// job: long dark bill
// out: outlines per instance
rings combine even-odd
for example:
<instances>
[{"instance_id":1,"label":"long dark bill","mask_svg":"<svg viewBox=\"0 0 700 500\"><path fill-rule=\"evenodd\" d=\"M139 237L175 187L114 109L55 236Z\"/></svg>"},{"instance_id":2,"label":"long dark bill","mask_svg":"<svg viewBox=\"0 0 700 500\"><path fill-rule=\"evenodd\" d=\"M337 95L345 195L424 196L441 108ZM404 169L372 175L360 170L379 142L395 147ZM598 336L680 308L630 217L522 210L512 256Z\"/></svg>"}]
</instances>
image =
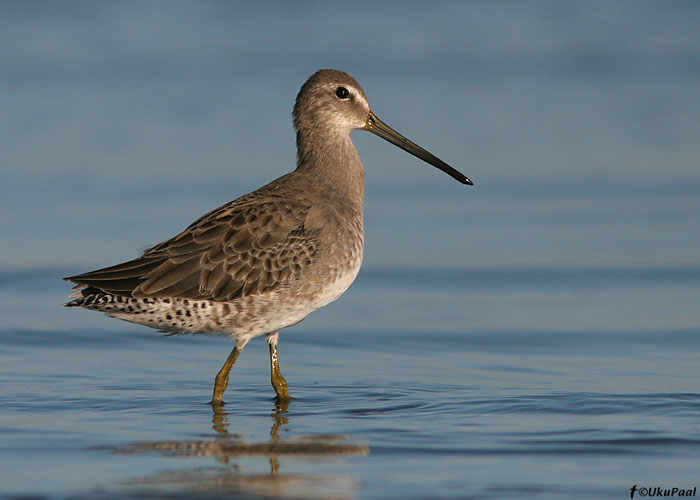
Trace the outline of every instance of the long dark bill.
<instances>
[{"instance_id":1,"label":"long dark bill","mask_svg":"<svg viewBox=\"0 0 700 500\"><path fill-rule=\"evenodd\" d=\"M469 178L432 154L401 135L376 117L371 111L367 119L364 129L373 133L424 161L432 165L446 173L458 181L464 184L473 185L473 183Z\"/></svg>"}]
</instances>

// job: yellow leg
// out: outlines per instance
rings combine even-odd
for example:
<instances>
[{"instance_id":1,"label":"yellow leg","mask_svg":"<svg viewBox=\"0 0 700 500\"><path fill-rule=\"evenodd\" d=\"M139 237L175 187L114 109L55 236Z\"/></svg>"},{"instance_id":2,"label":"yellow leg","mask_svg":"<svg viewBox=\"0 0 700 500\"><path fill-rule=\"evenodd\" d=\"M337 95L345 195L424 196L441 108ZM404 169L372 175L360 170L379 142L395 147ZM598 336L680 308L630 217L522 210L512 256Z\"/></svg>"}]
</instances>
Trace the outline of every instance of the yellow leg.
<instances>
[{"instance_id":1,"label":"yellow leg","mask_svg":"<svg viewBox=\"0 0 700 500\"><path fill-rule=\"evenodd\" d=\"M242 343L239 341L231 352L223 366L216 376L212 400L210 403L213 405L221 405L223 395L228 385L229 375L240 353L247 342Z\"/></svg>"},{"instance_id":2,"label":"yellow leg","mask_svg":"<svg viewBox=\"0 0 700 500\"><path fill-rule=\"evenodd\" d=\"M279 401L288 401L291 399L288 392L287 382L280 372L277 347L279 337L278 332L275 332L267 335L267 341L269 346L270 356L271 378L271 382Z\"/></svg>"}]
</instances>

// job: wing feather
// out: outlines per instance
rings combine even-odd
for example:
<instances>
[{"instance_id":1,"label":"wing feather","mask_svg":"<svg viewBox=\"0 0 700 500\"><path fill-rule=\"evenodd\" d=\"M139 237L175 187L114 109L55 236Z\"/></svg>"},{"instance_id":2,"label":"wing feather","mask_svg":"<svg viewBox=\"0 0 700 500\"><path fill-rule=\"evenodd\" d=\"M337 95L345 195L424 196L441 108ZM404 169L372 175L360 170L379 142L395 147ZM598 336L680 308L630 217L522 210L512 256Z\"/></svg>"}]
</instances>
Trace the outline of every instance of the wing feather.
<instances>
[{"instance_id":1,"label":"wing feather","mask_svg":"<svg viewBox=\"0 0 700 500\"><path fill-rule=\"evenodd\" d=\"M282 198L278 199L259 199L227 204L199 219L179 235L148 250L138 259L65 279L79 285L93 287L107 293L139 297L161 296L225 301L273 290L298 277L304 266L316 259L318 244L318 229L310 230L304 224L312 205Z\"/></svg>"}]
</instances>

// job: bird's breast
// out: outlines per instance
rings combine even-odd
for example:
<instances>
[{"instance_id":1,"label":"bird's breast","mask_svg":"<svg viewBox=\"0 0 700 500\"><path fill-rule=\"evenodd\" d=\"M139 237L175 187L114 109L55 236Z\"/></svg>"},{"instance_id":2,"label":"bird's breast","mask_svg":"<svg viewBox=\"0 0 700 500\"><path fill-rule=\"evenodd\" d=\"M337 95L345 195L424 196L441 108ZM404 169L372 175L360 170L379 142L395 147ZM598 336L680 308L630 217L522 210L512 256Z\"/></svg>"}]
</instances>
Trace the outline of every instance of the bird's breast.
<instances>
[{"instance_id":1,"label":"bird's breast","mask_svg":"<svg viewBox=\"0 0 700 500\"><path fill-rule=\"evenodd\" d=\"M362 217L361 213L356 213L351 216L347 215L340 220L331 218L322 230L317 258L309 270L309 274L305 278L306 283L313 283L320 284L315 291L317 296L315 302L318 308L337 299L352 283L358 274L363 258L364 237Z\"/></svg>"}]
</instances>

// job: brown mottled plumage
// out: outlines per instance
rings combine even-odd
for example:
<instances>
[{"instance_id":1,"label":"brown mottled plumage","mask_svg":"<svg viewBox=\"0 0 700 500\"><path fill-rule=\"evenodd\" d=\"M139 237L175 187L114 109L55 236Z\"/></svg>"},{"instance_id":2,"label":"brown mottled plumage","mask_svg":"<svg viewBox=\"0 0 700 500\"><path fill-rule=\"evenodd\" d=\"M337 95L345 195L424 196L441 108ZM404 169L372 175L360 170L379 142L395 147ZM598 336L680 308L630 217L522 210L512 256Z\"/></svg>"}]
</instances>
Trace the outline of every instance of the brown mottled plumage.
<instances>
[{"instance_id":1,"label":"brown mottled plumage","mask_svg":"<svg viewBox=\"0 0 700 500\"><path fill-rule=\"evenodd\" d=\"M363 90L351 76L336 70L321 70L310 77L298 93L293 115L297 138L297 166L296 170L203 216L178 235L150 249L136 259L110 267L66 278L78 286L77 298L65 305L101 311L113 317L174 333L204 333L227 334L236 339L236 346L217 377L212 402L220 405L228 380L228 375L239 353L251 338L267 334L270 351L272 383L279 399L289 399L286 383L280 372L277 357L278 330L297 323L314 310L336 299L352 283L360 267L364 242L362 216L364 192L364 169L348 134L354 129L368 130L435 166L465 184L472 184L469 179L426 151L404 138L380 121L371 111Z\"/></svg>"},{"instance_id":2,"label":"brown mottled plumage","mask_svg":"<svg viewBox=\"0 0 700 500\"><path fill-rule=\"evenodd\" d=\"M70 281L100 289L104 292L132 297L173 297L222 301L232 301L245 296L262 294L300 277L302 269L312 263L317 254L319 228L306 228L305 223L312 206L311 201L303 202L287 198L280 190L281 179L255 192L255 196L247 196L225 205L202 217L177 236L148 250L139 258L111 267L69 278Z\"/></svg>"}]
</instances>

